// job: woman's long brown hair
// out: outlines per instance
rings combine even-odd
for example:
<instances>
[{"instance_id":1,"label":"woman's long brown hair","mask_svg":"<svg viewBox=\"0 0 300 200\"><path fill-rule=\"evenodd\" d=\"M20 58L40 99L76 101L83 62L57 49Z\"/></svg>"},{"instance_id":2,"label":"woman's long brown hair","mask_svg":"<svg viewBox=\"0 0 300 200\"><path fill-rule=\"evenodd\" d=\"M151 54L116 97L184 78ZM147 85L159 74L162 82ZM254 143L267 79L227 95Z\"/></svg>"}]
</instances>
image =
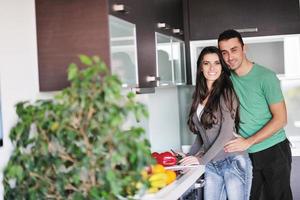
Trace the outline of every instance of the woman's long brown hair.
<instances>
[{"instance_id":1,"label":"woman's long brown hair","mask_svg":"<svg viewBox=\"0 0 300 200\"><path fill-rule=\"evenodd\" d=\"M238 134L239 121L240 123L239 114L239 105L238 98L234 90L233 85L230 79L230 71L223 58L219 49L213 46L209 46L204 48L201 52L198 58L197 63L197 68L196 85L195 90L193 96L193 100L190 111L188 120L188 124L189 128L193 133L197 132L193 119L194 114L197 110L199 104L202 104L204 100L208 97L208 99L203 111L200 121L205 129L210 129L213 125L221 121L223 116L222 114L222 110L220 105L221 97L225 100L226 110L229 110L233 119L235 119L235 127ZM220 61L222 67L222 71L220 76L213 84L210 93L207 88L206 79L201 69L202 65L203 59L206 54L217 54ZM215 114L220 111L221 119Z\"/></svg>"}]
</instances>

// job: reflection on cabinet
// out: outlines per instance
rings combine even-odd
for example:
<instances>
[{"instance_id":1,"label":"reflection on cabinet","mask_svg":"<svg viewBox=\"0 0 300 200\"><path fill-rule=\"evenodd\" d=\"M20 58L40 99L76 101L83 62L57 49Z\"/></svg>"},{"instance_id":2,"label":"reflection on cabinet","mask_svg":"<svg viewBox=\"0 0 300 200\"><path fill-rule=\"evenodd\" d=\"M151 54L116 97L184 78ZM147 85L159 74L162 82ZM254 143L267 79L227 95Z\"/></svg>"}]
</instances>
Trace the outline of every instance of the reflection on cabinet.
<instances>
[{"instance_id":1,"label":"reflection on cabinet","mask_svg":"<svg viewBox=\"0 0 300 200\"><path fill-rule=\"evenodd\" d=\"M156 86L156 82L155 47L154 19L154 2L147 0L109 0L109 10L110 14L117 17L125 20L132 23L136 25L136 35L137 55L138 77L138 83L139 87L144 88L150 88Z\"/></svg>"},{"instance_id":2,"label":"reflection on cabinet","mask_svg":"<svg viewBox=\"0 0 300 200\"><path fill-rule=\"evenodd\" d=\"M186 83L185 65L185 61L184 42L178 39L158 33L156 33L156 42L157 64L157 73L160 78L159 86L174 85L182 85Z\"/></svg>"},{"instance_id":3,"label":"reflection on cabinet","mask_svg":"<svg viewBox=\"0 0 300 200\"><path fill-rule=\"evenodd\" d=\"M77 55L81 54L94 55L99 55L109 66L109 50L108 21L107 0L90 0L87 2L78 0L74 1L64 0L36 0L36 17L37 35L38 55L39 77L40 91L50 91L59 90L69 85L67 78L67 69L69 64L75 61L79 61Z\"/></svg>"},{"instance_id":4,"label":"reflection on cabinet","mask_svg":"<svg viewBox=\"0 0 300 200\"><path fill-rule=\"evenodd\" d=\"M111 73L118 75L122 82L122 87L137 87L138 85L137 57L136 38L136 31L135 24L133 24L113 16L109 16L110 43L111 61Z\"/></svg>"},{"instance_id":5,"label":"reflection on cabinet","mask_svg":"<svg viewBox=\"0 0 300 200\"><path fill-rule=\"evenodd\" d=\"M241 29L241 32L245 32L242 36L257 36L270 35L291 34L300 33L300 23L299 0L275 0L271 1L267 0L254 0L250 1L228 0L219 1L217 0L206 1L200 0L188 0L189 5L188 8L189 13L190 35L190 40L215 39L223 31L227 29Z\"/></svg>"},{"instance_id":6,"label":"reflection on cabinet","mask_svg":"<svg viewBox=\"0 0 300 200\"><path fill-rule=\"evenodd\" d=\"M185 50L185 46L184 41L176 39L177 38L172 38L172 54L173 60L174 78L174 82L177 86L178 85L186 84L186 69Z\"/></svg>"}]
</instances>

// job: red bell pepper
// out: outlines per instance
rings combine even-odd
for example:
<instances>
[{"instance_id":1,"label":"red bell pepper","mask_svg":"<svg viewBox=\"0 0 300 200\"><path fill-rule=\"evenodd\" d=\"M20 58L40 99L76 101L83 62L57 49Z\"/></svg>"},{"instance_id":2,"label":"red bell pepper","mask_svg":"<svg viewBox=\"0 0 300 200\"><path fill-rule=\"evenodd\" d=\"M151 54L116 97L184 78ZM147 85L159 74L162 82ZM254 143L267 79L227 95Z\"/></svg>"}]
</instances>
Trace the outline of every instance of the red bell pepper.
<instances>
[{"instance_id":1,"label":"red bell pepper","mask_svg":"<svg viewBox=\"0 0 300 200\"><path fill-rule=\"evenodd\" d=\"M172 156L166 155L167 156L163 155L159 155L157 158L157 163L162 165L165 166L171 166L176 164L177 162L177 160L175 156L171 155Z\"/></svg>"},{"instance_id":2,"label":"red bell pepper","mask_svg":"<svg viewBox=\"0 0 300 200\"><path fill-rule=\"evenodd\" d=\"M177 163L177 159L175 155L170 152L166 152L160 153L154 152L150 155L152 155L152 157L156 159L157 163L162 165L165 166L171 166L176 164Z\"/></svg>"}]
</instances>

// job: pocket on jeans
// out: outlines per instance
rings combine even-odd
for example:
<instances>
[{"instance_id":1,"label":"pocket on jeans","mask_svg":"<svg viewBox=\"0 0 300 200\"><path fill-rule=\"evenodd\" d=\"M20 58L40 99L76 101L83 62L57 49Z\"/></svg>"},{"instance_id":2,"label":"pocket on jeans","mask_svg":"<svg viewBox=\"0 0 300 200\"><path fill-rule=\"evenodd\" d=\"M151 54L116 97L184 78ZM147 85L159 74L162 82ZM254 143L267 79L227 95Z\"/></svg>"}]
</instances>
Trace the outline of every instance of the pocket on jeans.
<instances>
[{"instance_id":1,"label":"pocket on jeans","mask_svg":"<svg viewBox=\"0 0 300 200\"><path fill-rule=\"evenodd\" d=\"M236 157L232 160L232 165L235 170L243 179L245 176L247 165L247 160L245 159L248 159L240 156Z\"/></svg>"}]
</instances>

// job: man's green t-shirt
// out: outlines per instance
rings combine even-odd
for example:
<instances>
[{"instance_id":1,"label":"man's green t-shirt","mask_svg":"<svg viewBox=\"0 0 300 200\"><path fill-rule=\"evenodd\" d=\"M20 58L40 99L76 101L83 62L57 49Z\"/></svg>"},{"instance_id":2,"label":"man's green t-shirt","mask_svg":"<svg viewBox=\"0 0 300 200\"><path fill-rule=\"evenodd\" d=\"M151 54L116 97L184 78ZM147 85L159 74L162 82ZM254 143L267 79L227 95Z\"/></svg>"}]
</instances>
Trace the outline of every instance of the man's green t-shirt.
<instances>
[{"instance_id":1,"label":"man's green t-shirt","mask_svg":"<svg viewBox=\"0 0 300 200\"><path fill-rule=\"evenodd\" d=\"M271 113L269 109L269 105L273 104L278 103L284 100L280 86L280 82L275 73L268 69L264 67L254 63L253 67L249 73L243 76L237 76L233 71L231 74L231 79L233 83L236 92L239 98L240 104L240 128L239 132L244 138L248 138L250 136L254 134L262 128L272 117ZM259 143L252 146L248 149L248 152L251 153L257 152L268 148L278 143L283 141L286 137L284 129L280 129L279 131L270 137Z\"/></svg>"}]
</instances>

